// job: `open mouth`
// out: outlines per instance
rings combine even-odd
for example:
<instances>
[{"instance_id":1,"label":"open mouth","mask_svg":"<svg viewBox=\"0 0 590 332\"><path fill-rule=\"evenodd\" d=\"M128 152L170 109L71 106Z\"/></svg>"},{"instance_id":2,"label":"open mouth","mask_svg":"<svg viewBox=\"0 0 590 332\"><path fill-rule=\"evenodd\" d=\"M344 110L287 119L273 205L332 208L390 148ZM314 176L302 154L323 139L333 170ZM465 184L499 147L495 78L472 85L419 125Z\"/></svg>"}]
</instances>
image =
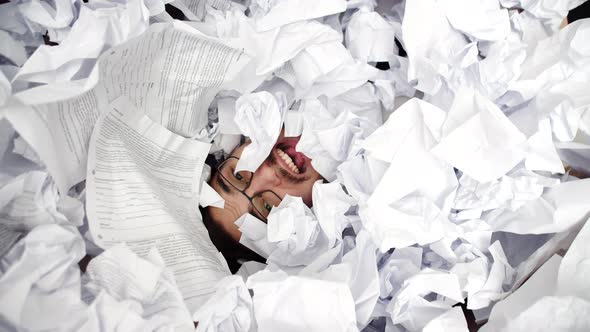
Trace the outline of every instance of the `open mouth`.
<instances>
[{"instance_id":1,"label":"open mouth","mask_svg":"<svg viewBox=\"0 0 590 332\"><path fill-rule=\"evenodd\" d=\"M275 151L277 158L284 168L291 173L296 175L300 175L305 173L307 166L307 162L305 156L301 153L296 151L294 145L282 143L276 145Z\"/></svg>"}]
</instances>

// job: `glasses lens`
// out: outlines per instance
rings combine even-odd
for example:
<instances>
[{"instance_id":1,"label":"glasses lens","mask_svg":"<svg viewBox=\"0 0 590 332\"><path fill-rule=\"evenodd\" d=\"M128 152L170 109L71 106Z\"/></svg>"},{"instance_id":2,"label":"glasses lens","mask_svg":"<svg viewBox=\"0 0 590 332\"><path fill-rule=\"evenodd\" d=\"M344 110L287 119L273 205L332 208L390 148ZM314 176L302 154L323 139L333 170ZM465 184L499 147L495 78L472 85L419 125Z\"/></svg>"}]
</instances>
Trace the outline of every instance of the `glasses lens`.
<instances>
[{"instance_id":1,"label":"glasses lens","mask_svg":"<svg viewBox=\"0 0 590 332\"><path fill-rule=\"evenodd\" d=\"M267 218L272 208L278 206L282 200L274 192L270 191L266 191L257 195L252 198L252 203L257 211L262 217Z\"/></svg>"},{"instance_id":2,"label":"glasses lens","mask_svg":"<svg viewBox=\"0 0 590 332\"><path fill-rule=\"evenodd\" d=\"M247 171L241 171L234 174L238 160L234 158L229 158L221 165L220 172L223 179L239 190L245 190L249 184L252 177L252 173Z\"/></svg>"}]
</instances>

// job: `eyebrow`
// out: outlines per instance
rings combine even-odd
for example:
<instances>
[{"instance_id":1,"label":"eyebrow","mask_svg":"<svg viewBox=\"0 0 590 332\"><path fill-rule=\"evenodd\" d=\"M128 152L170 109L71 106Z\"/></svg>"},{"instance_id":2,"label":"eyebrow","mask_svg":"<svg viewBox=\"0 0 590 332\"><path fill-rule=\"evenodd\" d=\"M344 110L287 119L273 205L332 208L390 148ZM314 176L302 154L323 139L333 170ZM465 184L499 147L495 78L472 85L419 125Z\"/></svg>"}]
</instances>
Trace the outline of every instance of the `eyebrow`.
<instances>
[{"instance_id":1,"label":"eyebrow","mask_svg":"<svg viewBox=\"0 0 590 332\"><path fill-rule=\"evenodd\" d=\"M226 185L219 174L217 174L216 181L216 182L221 188L225 193L229 194L233 194L233 193L230 187Z\"/></svg>"}]
</instances>

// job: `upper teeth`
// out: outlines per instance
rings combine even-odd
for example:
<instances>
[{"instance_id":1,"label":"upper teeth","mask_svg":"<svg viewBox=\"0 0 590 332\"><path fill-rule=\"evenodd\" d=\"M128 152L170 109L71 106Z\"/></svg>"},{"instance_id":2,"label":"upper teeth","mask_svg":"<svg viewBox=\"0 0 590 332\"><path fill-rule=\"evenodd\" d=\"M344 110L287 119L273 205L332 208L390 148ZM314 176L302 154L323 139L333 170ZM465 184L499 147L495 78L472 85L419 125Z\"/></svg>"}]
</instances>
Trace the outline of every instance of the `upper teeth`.
<instances>
[{"instance_id":1,"label":"upper teeth","mask_svg":"<svg viewBox=\"0 0 590 332\"><path fill-rule=\"evenodd\" d=\"M280 149L277 148L277 152L278 154L294 172L299 173L300 173L300 171L296 165L294 163L291 157Z\"/></svg>"}]
</instances>

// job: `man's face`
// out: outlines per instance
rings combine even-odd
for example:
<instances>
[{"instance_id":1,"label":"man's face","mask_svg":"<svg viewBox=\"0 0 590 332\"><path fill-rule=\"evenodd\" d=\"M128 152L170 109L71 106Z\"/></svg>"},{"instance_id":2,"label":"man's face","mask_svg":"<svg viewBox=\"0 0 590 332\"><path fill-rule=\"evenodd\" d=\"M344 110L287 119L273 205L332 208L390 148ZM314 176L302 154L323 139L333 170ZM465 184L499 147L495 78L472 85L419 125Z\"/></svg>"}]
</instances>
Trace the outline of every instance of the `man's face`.
<instances>
[{"instance_id":1,"label":"man's face","mask_svg":"<svg viewBox=\"0 0 590 332\"><path fill-rule=\"evenodd\" d=\"M268 191L274 192L278 197L274 205L278 204L278 199L282 199L286 194L301 197L306 205L311 206L312 200L312 190L313 184L322 177L312 168L310 159L294 149L300 137L284 137L284 132L282 131L268 158L262 164L252 175L248 186L244 192L250 197L255 197L259 194ZM230 167L222 166L223 177L216 171L210 181L210 185L226 200L223 209L208 206L208 211L212 221L223 228L234 240L239 241L240 235L238 228L234 223L237 219L247 212L256 216L258 214L245 196L224 180L238 181L235 176L242 180L239 174L234 175L234 168L235 160L228 159ZM231 153L230 157L240 158L243 150L249 143L248 142L239 146ZM269 209L270 205L264 205Z\"/></svg>"}]
</instances>

